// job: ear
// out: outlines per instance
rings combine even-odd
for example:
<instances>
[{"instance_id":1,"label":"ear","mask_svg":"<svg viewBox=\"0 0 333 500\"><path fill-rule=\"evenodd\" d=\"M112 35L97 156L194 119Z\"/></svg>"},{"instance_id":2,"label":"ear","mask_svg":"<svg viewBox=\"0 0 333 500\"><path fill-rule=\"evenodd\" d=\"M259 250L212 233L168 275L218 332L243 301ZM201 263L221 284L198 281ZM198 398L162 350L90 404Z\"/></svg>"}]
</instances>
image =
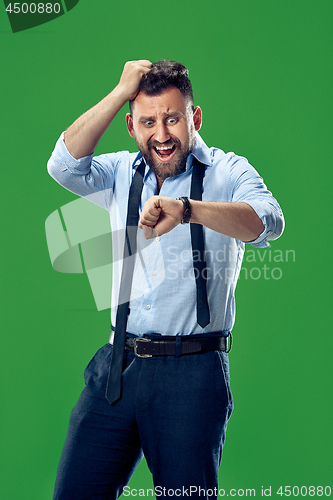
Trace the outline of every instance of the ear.
<instances>
[{"instance_id":1,"label":"ear","mask_svg":"<svg viewBox=\"0 0 333 500\"><path fill-rule=\"evenodd\" d=\"M133 123L133 119L131 114L129 113L127 113L126 116L126 122L128 130L129 133L132 138L134 138Z\"/></svg>"},{"instance_id":2,"label":"ear","mask_svg":"<svg viewBox=\"0 0 333 500\"><path fill-rule=\"evenodd\" d=\"M200 107L198 106L196 107L195 108L193 114L193 118L195 129L195 131L199 131L201 127L202 123L202 112Z\"/></svg>"}]
</instances>

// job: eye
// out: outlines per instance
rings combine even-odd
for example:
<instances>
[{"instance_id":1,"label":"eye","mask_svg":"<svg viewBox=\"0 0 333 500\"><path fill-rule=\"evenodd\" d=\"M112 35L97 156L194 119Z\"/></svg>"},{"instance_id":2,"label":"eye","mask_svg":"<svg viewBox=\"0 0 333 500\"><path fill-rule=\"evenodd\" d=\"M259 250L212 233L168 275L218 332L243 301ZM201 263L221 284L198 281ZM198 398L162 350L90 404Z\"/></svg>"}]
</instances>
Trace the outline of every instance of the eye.
<instances>
[{"instance_id":1,"label":"eye","mask_svg":"<svg viewBox=\"0 0 333 500\"><path fill-rule=\"evenodd\" d=\"M151 120L147 120L143 122L145 126L150 127L153 125L153 121Z\"/></svg>"},{"instance_id":2,"label":"eye","mask_svg":"<svg viewBox=\"0 0 333 500\"><path fill-rule=\"evenodd\" d=\"M167 119L167 123L171 125L173 125L177 123L178 121L178 119L174 117L171 117Z\"/></svg>"}]
</instances>

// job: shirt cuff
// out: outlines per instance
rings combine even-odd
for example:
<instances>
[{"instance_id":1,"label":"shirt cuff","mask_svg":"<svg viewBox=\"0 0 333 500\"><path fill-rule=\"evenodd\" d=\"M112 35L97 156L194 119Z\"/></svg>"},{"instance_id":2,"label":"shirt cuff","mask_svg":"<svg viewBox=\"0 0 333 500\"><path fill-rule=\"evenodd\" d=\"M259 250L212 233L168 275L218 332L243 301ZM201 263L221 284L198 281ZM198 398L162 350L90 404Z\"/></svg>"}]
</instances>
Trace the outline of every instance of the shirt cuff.
<instances>
[{"instance_id":1,"label":"shirt cuff","mask_svg":"<svg viewBox=\"0 0 333 500\"><path fill-rule=\"evenodd\" d=\"M256 247L263 248L269 246L268 240L274 240L278 238L282 233L284 229L284 218L281 210L278 205L272 204L266 201L256 200L246 200L245 202L252 207L261 220L265 227L264 231L258 236L255 240L247 242Z\"/></svg>"},{"instance_id":2,"label":"shirt cuff","mask_svg":"<svg viewBox=\"0 0 333 500\"><path fill-rule=\"evenodd\" d=\"M66 167L70 173L78 175L85 175L90 171L92 158L93 158L94 152L91 155L83 157L79 159L74 158L69 152L64 141L64 132L63 132L57 142L54 150L52 155L55 162Z\"/></svg>"}]
</instances>

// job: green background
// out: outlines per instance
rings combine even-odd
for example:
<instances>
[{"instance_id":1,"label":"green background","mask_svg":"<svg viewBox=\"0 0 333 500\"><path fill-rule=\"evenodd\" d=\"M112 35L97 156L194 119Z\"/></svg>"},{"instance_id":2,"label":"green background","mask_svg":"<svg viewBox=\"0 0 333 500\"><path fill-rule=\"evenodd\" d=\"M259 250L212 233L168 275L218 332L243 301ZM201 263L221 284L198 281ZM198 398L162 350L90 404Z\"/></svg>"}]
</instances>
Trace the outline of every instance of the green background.
<instances>
[{"instance_id":1,"label":"green background","mask_svg":"<svg viewBox=\"0 0 333 500\"><path fill-rule=\"evenodd\" d=\"M1 372L1 498L5 500L51 500L53 484L71 410L83 386L83 370L95 351L109 339L109 310L97 312L86 275L62 274L51 269L43 224L50 213L77 198L57 185L46 173L46 163L62 130L116 86L125 60L146 58L153 61L166 57L182 61L189 69L196 102L203 108L202 136L206 143L247 157L263 177L282 207L286 218L286 232L271 246L272 252L294 250L296 260L274 263L261 253L263 262L244 262L244 268L280 267L282 279L241 279L236 289L237 309L233 349L230 355L232 387L236 407L229 423L220 476L220 488L255 488L259 497L262 488L272 487L272 497L280 485L332 486L332 342L330 253L332 238L330 219L331 208L332 76L332 0L305 1L291 0L180 0L172 2L81 0L73 10L46 24L13 35L4 8L0 17L2 110L1 115L2 210L1 279L2 283ZM134 151L136 146L125 130L125 109L120 112L98 146L97 153L127 149ZM134 488L146 488L152 485L148 468L142 463L129 484Z\"/></svg>"}]
</instances>

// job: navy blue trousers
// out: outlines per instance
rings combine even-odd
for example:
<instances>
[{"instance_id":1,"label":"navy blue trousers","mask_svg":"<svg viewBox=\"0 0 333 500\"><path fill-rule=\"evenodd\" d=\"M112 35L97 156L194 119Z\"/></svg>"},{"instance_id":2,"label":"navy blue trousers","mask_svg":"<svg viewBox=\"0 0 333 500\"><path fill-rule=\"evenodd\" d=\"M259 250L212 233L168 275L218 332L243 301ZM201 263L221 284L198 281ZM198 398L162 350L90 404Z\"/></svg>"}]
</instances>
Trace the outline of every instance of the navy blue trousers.
<instances>
[{"instance_id":1,"label":"navy blue trousers","mask_svg":"<svg viewBox=\"0 0 333 500\"><path fill-rule=\"evenodd\" d=\"M216 498L218 483L218 470L220 466L227 422L232 410L232 400L229 383L228 360L226 353L220 352L140 359L130 352L125 354L122 381L122 398L112 407L105 398L105 392L111 354L112 345L108 344L100 349L89 363L85 371L86 386L71 414L68 432L59 466L54 495L54 500L110 500L117 499L144 455L152 475L156 491L163 497L176 496L183 499L191 493L191 498Z\"/></svg>"}]
</instances>

